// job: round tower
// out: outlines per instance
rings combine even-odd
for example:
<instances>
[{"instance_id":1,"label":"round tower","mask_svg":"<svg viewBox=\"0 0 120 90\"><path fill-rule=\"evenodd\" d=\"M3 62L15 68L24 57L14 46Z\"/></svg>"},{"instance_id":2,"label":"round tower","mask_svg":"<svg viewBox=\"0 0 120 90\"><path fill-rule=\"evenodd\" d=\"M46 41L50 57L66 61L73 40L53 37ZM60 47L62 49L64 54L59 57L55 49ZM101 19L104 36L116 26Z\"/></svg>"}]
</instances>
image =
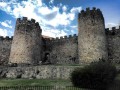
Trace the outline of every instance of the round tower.
<instances>
[{"instance_id":1,"label":"round tower","mask_svg":"<svg viewBox=\"0 0 120 90\"><path fill-rule=\"evenodd\" d=\"M41 59L41 40L42 38L41 33L42 31L40 27L38 22L34 22L36 21L33 19L29 20L28 21L26 17L23 17L23 19L18 18L16 22L16 25L13 39L12 43L10 56L9 61L9 63L25 64L38 64L38 63Z\"/></svg>"},{"instance_id":2,"label":"round tower","mask_svg":"<svg viewBox=\"0 0 120 90\"><path fill-rule=\"evenodd\" d=\"M86 8L86 11L82 10L80 14L79 12L78 19L78 52L79 62L80 64L85 63L83 64L87 63L86 64L94 61L98 61L99 59L103 59L107 60L108 59L107 42L105 33L105 29L104 18L102 12L101 13L100 9L96 9L95 6L91 11L90 8Z\"/></svg>"}]
</instances>

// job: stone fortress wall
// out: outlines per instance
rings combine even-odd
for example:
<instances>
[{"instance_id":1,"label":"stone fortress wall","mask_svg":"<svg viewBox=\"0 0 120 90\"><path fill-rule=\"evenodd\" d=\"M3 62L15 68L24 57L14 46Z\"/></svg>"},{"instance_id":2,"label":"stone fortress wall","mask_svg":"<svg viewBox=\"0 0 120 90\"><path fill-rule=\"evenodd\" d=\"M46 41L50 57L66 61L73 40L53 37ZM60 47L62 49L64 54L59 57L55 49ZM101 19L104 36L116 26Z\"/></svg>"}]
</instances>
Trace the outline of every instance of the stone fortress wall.
<instances>
[{"instance_id":1,"label":"stone fortress wall","mask_svg":"<svg viewBox=\"0 0 120 90\"><path fill-rule=\"evenodd\" d=\"M79 61L78 61L78 41L77 40L78 40L78 36L76 34L72 36L70 35L70 36L65 36L60 38L53 38L53 39L48 39L48 38L47 39L45 38L42 39L42 46L43 47L42 50L44 51L42 52L42 59L44 59L45 53L49 53L50 54L50 59L53 64L77 64ZM108 45L107 48L108 48L108 58L111 62L114 62L114 63L120 63L120 57L119 56L120 56L120 47L119 46L120 46L120 27L117 30L116 27L112 27L112 30L110 30L109 28L107 28L105 30L106 31L107 42L109 43L107 44ZM10 51L11 50L11 44L12 44L13 37L9 37L9 36L3 37L2 36L0 37L0 65L5 65L8 64L8 61L9 61ZM63 54L63 51L66 53L67 53L68 55L65 54ZM69 52L68 53L66 52L66 50L69 50ZM63 59L59 59L64 57L67 57ZM60 48L61 46L63 49ZM71 55L70 58L69 55ZM68 54L68 53L70 53L70 54ZM65 49L65 48L67 48ZM55 55L57 55L55 56ZM60 56L60 55L62 55ZM58 58L58 57L60 57ZM76 57L74 58L74 57ZM67 58L67 60L66 59ZM59 52L60 51L60 52ZM70 51L71 51L71 52ZM67 56L68 56L68 57ZM62 60L62 61L61 61ZM67 61L68 60L68 61Z\"/></svg>"},{"instance_id":2,"label":"stone fortress wall","mask_svg":"<svg viewBox=\"0 0 120 90\"><path fill-rule=\"evenodd\" d=\"M73 35L61 37L60 38L56 38L49 40L51 39L43 40L45 41L44 44L45 45L44 48L43 59L45 54L45 53L49 53L50 57L49 57L52 64L77 64L78 62L78 44L77 39L78 37L76 35L75 33L75 35L71 36Z\"/></svg>"},{"instance_id":3,"label":"stone fortress wall","mask_svg":"<svg viewBox=\"0 0 120 90\"><path fill-rule=\"evenodd\" d=\"M22 64L20 63L31 64L35 64L39 63L39 60L41 60L41 44L42 40L41 42L42 37L41 34L42 30L41 29L38 22L37 21L36 23L34 19L29 20L28 21L26 17L23 17L23 19L18 18L16 22L16 25L13 39L11 49L9 61L9 63L15 63Z\"/></svg>"},{"instance_id":4,"label":"stone fortress wall","mask_svg":"<svg viewBox=\"0 0 120 90\"><path fill-rule=\"evenodd\" d=\"M19 63L29 63L27 64L35 63L39 64L39 62L45 61L46 63L45 58L47 54L48 56L48 58L51 64L78 64L80 63L80 59L79 52L84 52L85 54L82 47L85 47L86 47L86 45L90 48L93 46L93 49L89 50L88 48L86 48L87 53L89 51L88 58L92 53L96 54L94 56L100 56L100 59L103 55L104 57L103 53L106 56L108 50L108 59L113 62L118 63L120 63L120 46L119 48L120 42L120 26L117 30L114 26L110 31L107 27L105 30L104 22L104 18L101 11L98 9L93 8L91 11L88 7L84 12L83 9L79 15L78 21L79 27L79 32L78 36L76 35L71 35L58 38L46 38L42 37L41 33L42 31L38 23L36 23L34 19L30 20L26 20L28 19L24 17L23 19L17 19L16 25L15 32L13 39L7 36L6 38L0 37L0 65L4 65L10 63L8 62ZM82 43L79 43L83 41L84 40L86 40L86 42ZM94 50L94 46L97 47L97 52L95 47L95 49ZM83 43L83 46L81 47L80 45L82 45ZM17 59L16 58L15 60L16 56L18 56ZM80 14L82 15L84 16L80 16ZM81 21L79 21L80 19L81 17ZM92 44L89 45L89 42L90 43ZM103 51L107 50L106 51L106 52ZM97 57L95 57L96 60ZM86 23L85 25L83 24ZM79 34L82 33L84 34ZM106 37L106 42L105 40ZM8 58L10 57L11 59ZM19 56L19 61L18 59Z\"/></svg>"},{"instance_id":5,"label":"stone fortress wall","mask_svg":"<svg viewBox=\"0 0 120 90\"><path fill-rule=\"evenodd\" d=\"M0 36L0 65L4 65L8 64L10 54L11 46L13 38L14 37L5 36L7 37Z\"/></svg>"},{"instance_id":6,"label":"stone fortress wall","mask_svg":"<svg viewBox=\"0 0 120 90\"><path fill-rule=\"evenodd\" d=\"M120 25L118 29L114 28L113 26L111 31L108 27L105 30L104 18L101 11L99 9L93 8L91 11L88 7L85 12L83 9L80 14L78 16L78 37L75 33L75 35L71 35L58 38L46 38L41 35L42 30L39 25L34 19L28 20L28 19L24 17L23 19L17 19L15 30L14 37L10 37L6 36L5 38L1 36L0 39L0 77L3 78L23 78L52 79L69 79L70 73L76 68L84 66L85 65L79 65L75 66L70 64L74 64L89 63L93 61L96 61L103 58L104 59L108 60L114 63L120 63ZM18 67L9 67L8 63L17 63ZM25 63L25 66L22 67L18 65L22 63ZM41 62L47 64L49 65L41 65ZM39 64L37 66L33 66L33 64ZM118 70L120 70L120 67L117 67ZM26 64L32 64L27 66Z\"/></svg>"},{"instance_id":7,"label":"stone fortress wall","mask_svg":"<svg viewBox=\"0 0 120 90\"><path fill-rule=\"evenodd\" d=\"M112 30L111 30L108 28L106 28L106 33L108 45L107 48L108 46L108 58L111 62L116 63L120 63L120 25L118 29L115 28L117 27L112 27Z\"/></svg>"},{"instance_id":8,"label":"stone fortress wall","mask_svg":"<svg viewBox=\"0 0 120 90\"><path fill-rule=\"evenodd\" d=\"M99 61L97 60L102 59L107 60L108 59L107 42L105 32L105 27L104 18L102 12L101 13L100 9L93 8L91 11L90 8L86 8L86 11L82 10L80 14L79 12L78 19L78 42L79 58L79 62L82 63L89 63L95 61Z\"/></svg>"}]
</instances>

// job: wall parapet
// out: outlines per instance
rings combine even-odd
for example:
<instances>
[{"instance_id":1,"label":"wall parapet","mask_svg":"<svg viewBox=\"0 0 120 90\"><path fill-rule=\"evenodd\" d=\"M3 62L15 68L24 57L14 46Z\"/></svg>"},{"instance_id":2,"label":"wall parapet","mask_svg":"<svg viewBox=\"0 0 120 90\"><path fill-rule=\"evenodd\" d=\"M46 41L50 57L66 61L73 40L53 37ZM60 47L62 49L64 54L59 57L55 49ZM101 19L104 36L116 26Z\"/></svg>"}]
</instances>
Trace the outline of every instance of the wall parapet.
<instances>
[{"instance_id":1,"label":"wall parapet","mask_svg":"<svg viewBox=\"0 0 120 90\"><path fill-rule=\"evenodd\" d=\"M85 16L92 16L96 14L97 15L103 16L101 10L99 8L93 7L91 10L90 7L89 7L87 8L85 9L87 10L80 10L82 11L78 14L78 18L82 17L83 18ZM103 20L103 17L102 18Z\"/></svg>"},{"instance_id":2,"label":"wall parapet","mask_svg":"<svg viewBox=\"0 0 120 90\"><path fill-rule=\"evenodd\" d=\"M4 36L0 36L0 40L13 40L13 36L9 37L10 36L2 37Z\"/></svg>"},{"instance_id":3,"label":"wall parapet","mask_svg":"<svg viewBox=\"0 0 120 90\"><path fill-rule=\"evenodd\" d=\"M38 22L37 23L35 19L28 20L28 18L26 17L22 17L24 18L17 18L16 24L19 25L24 24L30 26L35 26L37 28L41 29L41 32L42 30Z\"/></svg>"},{"instance_id":4,"label":"wall parapet","mask_svg":"<svg viewBox=\"0 0 120 90\"><path fill-rule=\"evenodd\" d=\"M106 28L105 30L107 35L114 35L120 32L120 25L119 28L115 27L111 27L111 30L110 28Z\"/></svg>"},{"instance_id":5,"label":"wall parapet","mask_svg":"<svg viewBox=\"0 0 120 90\"><path fill-rule=\"evenodd\" d=\"M66 40L73 39L77 39L78 36L75 34L74 35L64 36L53 38L49 40L51 41L55 42L53 41L57 42Z\"/></svg>"}]
</instances>

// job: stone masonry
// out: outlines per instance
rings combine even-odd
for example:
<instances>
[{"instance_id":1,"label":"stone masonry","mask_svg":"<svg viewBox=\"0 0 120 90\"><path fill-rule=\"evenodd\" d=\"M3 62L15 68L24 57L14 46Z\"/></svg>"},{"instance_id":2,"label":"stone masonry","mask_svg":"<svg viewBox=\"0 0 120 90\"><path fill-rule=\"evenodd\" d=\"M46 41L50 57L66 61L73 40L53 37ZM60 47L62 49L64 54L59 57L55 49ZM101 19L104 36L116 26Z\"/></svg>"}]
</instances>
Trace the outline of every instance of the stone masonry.
<instances>
[{"instance_id":1,"label":"stone masonry","mask_svg":"<svg viewBox=\"0 0 120 90\"><path fill-rule=\"evenodd\" d=\"M39 62L40 60L41 62L41 41L42 43L41 39L42 39L41 33L42 31L37 21L36 23L34 19L31 19L31 21L27 20L27 18L25 17L21 20L22 19L18 18L16 24L15 31L12 43L11 50L10 54L9 63L15 63L22 64L20 63L24 64L22 63L29 64L38 64Z\"/></svg>"},{"instance_id":2,"label":"stone masonry","mask_svg":"<svg viewBox=\"0 0 120 90\"><path fill-rule=\"evenodd\" d=\"M78 37L78 43L79 57L78 55L79 59L79 63L89 63L95 61L99 61L97 60L102 59L107 60L108 59L107 42L105 32L105 28L104 19L101 11L100 10L100 9L93 8L91 11L90 8L86 8L86 11L82 10L78 17L78 28L79 32Z\"/></svg>"},{"instance_id":3,"label":"stone masonry","mask_svg":"<svg viewBox=\"0 0 120 90\"><path fill-rule=\"evenodd\" d=\"M93 8L91 11L88 7L85 12L83 9L79 14L78 17L78 36L76 35L71 35L58 38L47 38L42 36L42 30L37 22L36 23L34 19L29 20L25 17L21 18L23 19L18 18L16 22L15 30L13 38L5 37L5 38L1 36L0 39L0 65L6 65L11 63L22 64L36 64L41 65L41 63L46 64L46 62L50 64L81 64L89 63L94 61L98 61L99 59L103 59L111 61L116 63L120 63L120 36L120 26L118 30L114 27L111 29L113 30L105 29L104 18L102 13L99 9Z\"/></svg>"}]
</instances>

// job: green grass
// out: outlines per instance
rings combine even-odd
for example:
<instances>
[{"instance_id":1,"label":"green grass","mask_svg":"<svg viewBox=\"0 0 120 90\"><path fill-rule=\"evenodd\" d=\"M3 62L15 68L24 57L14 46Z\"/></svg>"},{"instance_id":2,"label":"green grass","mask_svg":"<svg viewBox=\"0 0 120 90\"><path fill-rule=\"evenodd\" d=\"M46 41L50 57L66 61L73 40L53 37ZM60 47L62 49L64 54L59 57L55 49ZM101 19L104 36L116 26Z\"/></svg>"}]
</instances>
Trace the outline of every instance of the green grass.
<instances>
[{"instance_id":1,"label":"green grass","mask_svg":"<svg viewBox=\"0 0 120 90\"><path fill-rule=\"evenodd\" d=\"M59 86L57 85L62 86L70 86L73 84L69 81L71 80L60 80L62 79L57 80L45 79L1 79L0 82L0 86L27 86L31 85L35 86L33 85L46 86Z\"/></svg>"}]
</instances>

